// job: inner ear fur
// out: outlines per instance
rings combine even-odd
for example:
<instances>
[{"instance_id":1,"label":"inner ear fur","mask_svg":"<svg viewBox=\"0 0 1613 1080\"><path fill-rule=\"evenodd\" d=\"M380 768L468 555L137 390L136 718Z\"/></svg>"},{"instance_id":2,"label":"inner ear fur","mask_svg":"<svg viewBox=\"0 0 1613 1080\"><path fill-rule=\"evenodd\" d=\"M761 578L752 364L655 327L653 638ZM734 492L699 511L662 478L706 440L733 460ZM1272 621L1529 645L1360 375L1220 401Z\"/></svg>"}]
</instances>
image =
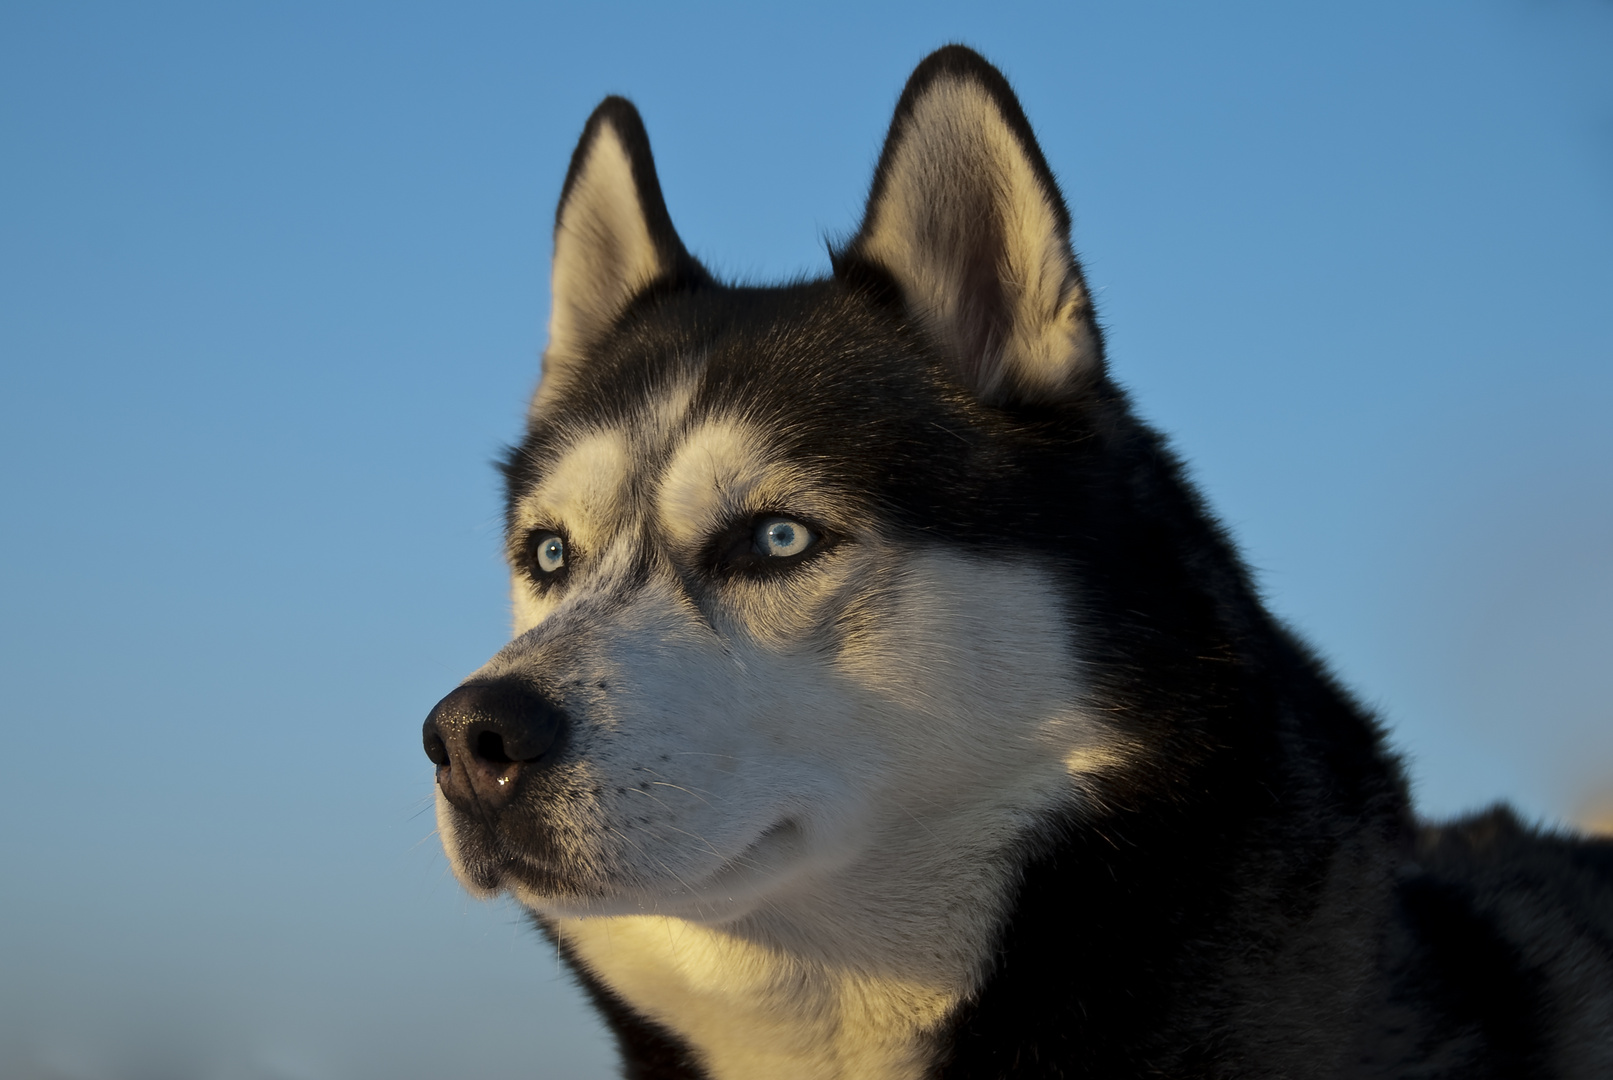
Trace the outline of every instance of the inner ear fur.
<instances>
[{"instance_id":1,"label":"inner ear fur","mask_svg":"<svg viewBox=\"0 0 1613 1080\"><path fill-rule=\"evenodd\" d=\"M992 403L1056 401L1067 397L1103 364L1102 340L1084 279L1070 246L1070 216L1018 101L1002 74L971 49L950 45L926 57L908 80L891 124L859 232L836 258L836 275L852 280L869 267L894 282L906 307L948 355L961 382Z\"/></svg>"},{"instance_id":2,"label":"inner ear fur","mask_svg":"<svg viewBox=\"0 0 1613 1080\"><path fill-rule=\"evenodd\" d=\"M710 280L704 269L689 255L674 228L664 202L646 132L636 108L623 97L609 96L591 114L573 155L557 209L551 282L552 305L539 396L552 391L585 357L589 346L606 333L636 299L651 291L699 285Z\"/></svg>"}]
</instances>

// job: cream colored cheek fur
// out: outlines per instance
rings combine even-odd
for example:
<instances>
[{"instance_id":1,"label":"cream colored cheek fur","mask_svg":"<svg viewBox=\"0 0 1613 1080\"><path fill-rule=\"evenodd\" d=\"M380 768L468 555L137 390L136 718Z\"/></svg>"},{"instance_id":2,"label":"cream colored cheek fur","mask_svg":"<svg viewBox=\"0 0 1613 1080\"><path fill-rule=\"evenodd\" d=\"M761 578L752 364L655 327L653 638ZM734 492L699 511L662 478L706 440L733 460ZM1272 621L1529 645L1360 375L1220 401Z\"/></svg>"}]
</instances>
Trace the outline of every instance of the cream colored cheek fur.
<instances>
[{"instance_id":1,"label":"cream colored cheek fur","mask_svg":"<svg viewBox=\"0 0 1613 1080\"><path fill-rule=\"evenodd\" d=\"M1081 706L1081 690L1065 675L1071 664L1068 624L1044 575L1029 566L887 550L869 553L889 585L860 613L814 708L798 709L759 690L783 674L784 659L753 672L757 710L743 707L709 729L717 738L737 738L748 725L773 725L770 736L788 745L803 773L838 772L848 787L857 820L807 834L840 849L770 893L716 921L640 916L558 920L559 931L590 969L637 1008L686 1038L717 1077L913 1077L924 1070L923 1038L973 986L1007 903L1012 874L1003 861L1027 822L1074 798L1081 777L1119 765L1124 751ZM749 800L712 799L713 815ZM743 769L731 781L746 785Z\"/></svg>"}]
</instances>

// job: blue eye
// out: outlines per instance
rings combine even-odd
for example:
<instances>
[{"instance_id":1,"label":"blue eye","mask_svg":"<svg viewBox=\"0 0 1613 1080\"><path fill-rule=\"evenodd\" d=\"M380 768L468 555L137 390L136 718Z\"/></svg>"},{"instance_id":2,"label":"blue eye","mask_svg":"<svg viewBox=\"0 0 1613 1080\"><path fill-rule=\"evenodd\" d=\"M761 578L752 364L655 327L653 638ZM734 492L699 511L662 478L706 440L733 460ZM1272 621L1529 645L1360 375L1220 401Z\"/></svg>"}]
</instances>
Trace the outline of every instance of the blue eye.
<instances>
[{"instance_id":1,"label":"blue eye","mask_svg":"<svg viewBox=\"0 0 1613 1080\"><path fill-rule=\"evenodd\" d=\"M534 565L545 574L554 574L565 565L565 542L558 534L544 533L535 538L532 545Z\"/></svg>"},{"instance_id":2,"label":"blue eye","mask_svg":"<svg viewBox=\"0 0 1613 1080\"><path fill-rule=\"evenodd\" d=\"M755 528L753 541L756 552L766 557L780 558L801 554L810 548L818 539L814 533L800 522L785 517L769 517L760 521Z\"/></svg>"}]
</instances>

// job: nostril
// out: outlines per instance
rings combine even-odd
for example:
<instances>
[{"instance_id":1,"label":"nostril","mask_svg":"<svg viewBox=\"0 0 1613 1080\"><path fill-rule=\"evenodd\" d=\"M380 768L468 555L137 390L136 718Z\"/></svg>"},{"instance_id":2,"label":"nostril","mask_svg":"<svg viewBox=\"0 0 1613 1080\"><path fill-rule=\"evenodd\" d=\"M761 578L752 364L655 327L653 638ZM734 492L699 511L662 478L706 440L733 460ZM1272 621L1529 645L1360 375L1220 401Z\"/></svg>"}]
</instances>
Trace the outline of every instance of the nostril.
<instances>
[{"instance_id":1,"label":"nostril","mask_svg":"<svg viewBox=\"0 0 1613 1080\"><path fill-rule=\"evenodd\" d=\"M506 752L503 737L495 731L483 730L478 735L474 743L473 753L482 760L496 764L508 764L513 760Z\"/></svg>"},{"instance_id":2,"label":"nostril","mask_svg":"<svg viewBox=\"0 0 1613 1080\"><path fill-rule=\"evenodd\" d=\"M439 767L449 766L450 760L446 744L438 732L428 725L427 729L423 734L423 742L426 755L431 762Z\"/></svg>"}]
</instances>

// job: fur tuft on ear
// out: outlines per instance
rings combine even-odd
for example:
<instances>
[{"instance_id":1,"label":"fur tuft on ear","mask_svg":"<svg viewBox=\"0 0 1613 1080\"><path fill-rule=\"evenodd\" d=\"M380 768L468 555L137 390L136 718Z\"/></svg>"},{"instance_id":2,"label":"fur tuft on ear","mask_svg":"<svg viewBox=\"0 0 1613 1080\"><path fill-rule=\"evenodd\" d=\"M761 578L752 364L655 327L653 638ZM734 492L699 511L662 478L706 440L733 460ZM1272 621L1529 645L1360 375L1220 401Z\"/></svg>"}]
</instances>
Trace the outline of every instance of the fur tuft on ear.
<instances>
[{"instance_id":1,"label":"fur tuft on ear","mask_svg":"<svg viewBox=\"0 0 1613 1080\"><path fill-rule=\"evenodd\" d=\"M992 403L1058 401L1103 367L1103 346L1086 285L1070 246L1068 212L1017 98L1000 72L970 49L952 44L928 56L912 74L898 104L876 172L861 229L835 260L836 275L846 281L892 279L910 313L933 335L953 361L961 382Z\"/></svg>"},{"instance_id":2,"label":"fur tuft on ear","mask_svg":"<svg viewBox=\"0 0 1613 1080\"><path fill-rule=\"evenodd\" d=\"M610 328L635 299L651 291L709 283L707 272L689 255L674 228L664 202L644 126L635 107L623 97L609 96L592 112L573 155L557 209L551 282L552 304L540 395L551 391L586 354L587 348Z\"/></svg>"}]
</instances>

